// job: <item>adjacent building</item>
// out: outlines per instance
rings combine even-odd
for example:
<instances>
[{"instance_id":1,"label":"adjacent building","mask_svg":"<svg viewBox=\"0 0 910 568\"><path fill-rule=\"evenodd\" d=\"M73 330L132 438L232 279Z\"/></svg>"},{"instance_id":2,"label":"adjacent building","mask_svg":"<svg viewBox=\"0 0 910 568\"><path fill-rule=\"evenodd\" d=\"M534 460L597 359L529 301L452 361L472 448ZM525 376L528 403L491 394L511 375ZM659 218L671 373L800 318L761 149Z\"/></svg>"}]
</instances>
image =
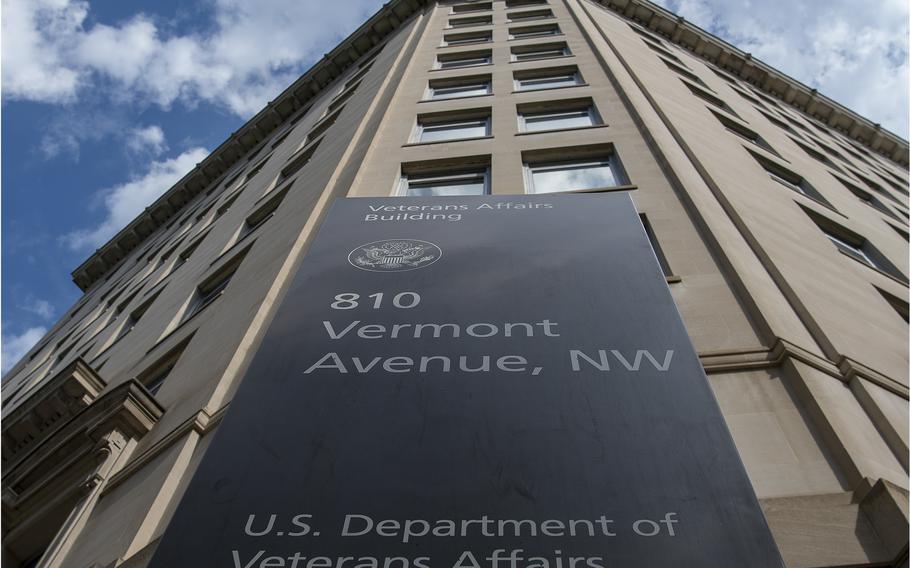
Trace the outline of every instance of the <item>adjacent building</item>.
<instances>
[{"instance_id":1,"label":"adjacent building","mask_svg":"<svg viewBox=\"0 0 910 568\"><path fill-rule=\"evenodd\" d=\"M208 445L328 206L338 197L417 196L567 192L630 192L786 563L791 567L908 566L908 142L647 0L487 0L473 1L391 0L72 273L84 295L3 380L3 566L93 568L145 566Z\"/></svg>"}]
</instances>

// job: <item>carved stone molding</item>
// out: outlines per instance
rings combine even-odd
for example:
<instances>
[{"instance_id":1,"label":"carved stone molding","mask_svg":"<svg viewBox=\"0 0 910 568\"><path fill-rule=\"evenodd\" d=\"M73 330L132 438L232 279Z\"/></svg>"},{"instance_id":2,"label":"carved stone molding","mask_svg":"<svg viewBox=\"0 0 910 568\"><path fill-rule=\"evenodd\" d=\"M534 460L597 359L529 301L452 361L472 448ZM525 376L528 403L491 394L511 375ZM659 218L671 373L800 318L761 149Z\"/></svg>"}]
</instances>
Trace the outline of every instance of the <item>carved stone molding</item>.
<instances>
[{"instance_id":1,"label":"carved stone molding","mask_svg":"<svg viewBox=\"0 0 910 568\"><path fill-rule=\"evenodd\" d=\"M63 499L92 490L100 481L96 477L98 466L108 460L111 453L121 453L128 440L141 438L158 420L165 411L139 382L132 380L103 392L105 382L80 358L43 386L24 404L17 408L3 420L3 488L2 501L6 535L15 530L21 521L41 516L40 511Z\"/></svg>"}]
</instances>

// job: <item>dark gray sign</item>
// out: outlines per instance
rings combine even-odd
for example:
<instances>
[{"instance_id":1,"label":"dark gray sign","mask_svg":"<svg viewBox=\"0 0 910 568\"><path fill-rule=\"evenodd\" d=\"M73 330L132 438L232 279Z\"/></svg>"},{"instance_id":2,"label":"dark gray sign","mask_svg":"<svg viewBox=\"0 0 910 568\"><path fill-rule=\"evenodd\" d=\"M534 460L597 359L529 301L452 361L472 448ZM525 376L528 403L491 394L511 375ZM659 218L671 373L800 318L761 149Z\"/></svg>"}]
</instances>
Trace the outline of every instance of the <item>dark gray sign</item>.
<instances>
[{"instance_id":1,"label":"dark gray sign","mask_svg":"<svg viewBox=\"0 0 910 568\"><path fill-rule=\"evenodd\" d=\"M443 568L774 567L782 565L751 486L633 206L627 194L340 200L334 204L291 286L156 553L152 567L321 568Z\"/></svg>"}]
</instances>

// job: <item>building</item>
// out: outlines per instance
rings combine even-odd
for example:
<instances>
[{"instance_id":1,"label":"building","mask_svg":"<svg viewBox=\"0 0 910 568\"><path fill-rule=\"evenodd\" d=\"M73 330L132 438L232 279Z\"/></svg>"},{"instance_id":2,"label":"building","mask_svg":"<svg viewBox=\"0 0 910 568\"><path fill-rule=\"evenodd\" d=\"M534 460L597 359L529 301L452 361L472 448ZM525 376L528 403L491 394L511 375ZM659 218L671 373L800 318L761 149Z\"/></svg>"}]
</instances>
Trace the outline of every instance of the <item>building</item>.
<instances>
[{"instance_id":1,"label":"building","mask_svg":"<svg viewBox=\"0 0 910 568\"><path fill-rule=\"evenodd\" d=\"M84 295L6 377L3 384L3 563L11 568L145 566L228 405L330 201L337 197L571 191L630 191L787 566L907 566L908 496L908 142L647 0L506 0L451 2L392 0L72 273Z\"/></svg>"}]
</instances>

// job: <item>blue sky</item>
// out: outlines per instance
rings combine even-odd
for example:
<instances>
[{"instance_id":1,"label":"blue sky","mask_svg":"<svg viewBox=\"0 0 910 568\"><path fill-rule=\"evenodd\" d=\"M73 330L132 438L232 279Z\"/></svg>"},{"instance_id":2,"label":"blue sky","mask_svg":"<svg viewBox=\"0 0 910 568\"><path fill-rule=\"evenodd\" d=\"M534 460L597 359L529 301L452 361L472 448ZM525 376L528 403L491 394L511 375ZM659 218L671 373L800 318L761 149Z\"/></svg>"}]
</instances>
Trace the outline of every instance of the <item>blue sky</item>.
<instances>
[{"instance_id":1,"label":"blue sky","mask_svg":"<svg viewBox=\"0 0 910 568\"><path fill-rule=\"evenodd\" d=\"M0 369L7 370L80 295L68 273L332 47L381 6L381 0L309 0L207 0L194 3L163 0L151 2L104 0L2 0L2 243L0 249L2 272L2 351ZM906 138L908 129L908 4L903 0L883 0L872 10L861 0L664 0L661 4Z\"/></svg>"}]
</instances>

